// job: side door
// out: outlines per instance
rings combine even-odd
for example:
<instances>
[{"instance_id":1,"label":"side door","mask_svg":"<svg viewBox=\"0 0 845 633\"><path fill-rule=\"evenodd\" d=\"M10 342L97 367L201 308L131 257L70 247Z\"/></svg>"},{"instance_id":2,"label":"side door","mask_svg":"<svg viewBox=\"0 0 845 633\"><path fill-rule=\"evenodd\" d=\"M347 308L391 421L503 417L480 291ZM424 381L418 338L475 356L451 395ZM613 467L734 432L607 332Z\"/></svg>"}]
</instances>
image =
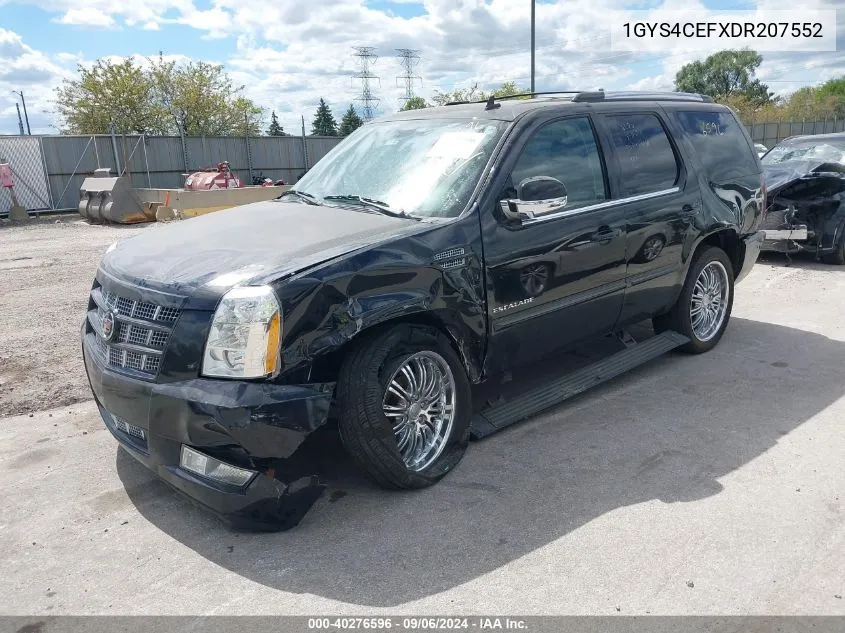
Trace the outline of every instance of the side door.
<instances>
[{"instance_id":1,"label":"side door","mask_svg":"<svg viewBox=\"0 0 845 633\"><path fill-rule=\"evenodd\" d=\"M700 193L695 178L690 178L678 147L674 143L662 110L643 109L635 111L602 114L596 117L613 160L611 172L616 180L612 183L626 222L626 238L627 288L617 327L640 321L672 306L683 281L684 263L691 233L690 229L701 208Z\"/></svg>"},{"instance_id":2,"label":"side door","mask_svg":"<svg viewBox=\"0 0 845 633\"><path fill-rule=\"evenodd\" d=\"M507 154L491 193L500 192L481 214L490 332L486 369L491 372L532 361L579 340L612 329L621 308L625 282L625 214L610 205L605 163L592 121L587 114L538 122L529 127ZM501 207L509 202L533 215L519 220L509 219ZM531 183L552 183L546 194ZM565 204L559 196L561 183L565 188Z\"/></svg>"}]
</instances>

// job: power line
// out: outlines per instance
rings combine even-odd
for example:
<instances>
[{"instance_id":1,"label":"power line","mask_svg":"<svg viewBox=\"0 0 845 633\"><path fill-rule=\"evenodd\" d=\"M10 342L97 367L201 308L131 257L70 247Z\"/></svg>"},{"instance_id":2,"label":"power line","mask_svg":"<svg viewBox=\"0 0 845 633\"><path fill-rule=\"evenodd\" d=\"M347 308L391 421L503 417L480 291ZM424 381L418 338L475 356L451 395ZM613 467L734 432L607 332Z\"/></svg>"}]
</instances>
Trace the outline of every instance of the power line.
<instances>
[{"instance_id":1,"label":"power line","mask_svg":"<svg viewBox=\"0 0 845 633\"><path fill-rule=\"evenodd\" d=\"M373 47L360 46L352 48L356 51L355 55L359 60L359 72L355 73L353 77L361 80L361 93L355 100L361 102L363 117L366 121L374 118L380 99L374 95L371 85L371 80L379 81L379 77L372 72L371 68L375 63L378 58Z\"/></svg>"},{"instance_id":2,"label":"power line","mask_svg":"<svg viewBox=\"0 0 845 633\"><path fill-rule=\"evenodd\" d=\"M416 80L420 80L421 85L421 78L414 72L414 68L420 59L419 51L414 49L407 49L404 48L396 50L400 59L404 74L396 77L397 81L404 80L405 88L404 96L399 98L402 103L407 103L410 99L414 97L414 85Z\"/></svg>"}]
</instances>

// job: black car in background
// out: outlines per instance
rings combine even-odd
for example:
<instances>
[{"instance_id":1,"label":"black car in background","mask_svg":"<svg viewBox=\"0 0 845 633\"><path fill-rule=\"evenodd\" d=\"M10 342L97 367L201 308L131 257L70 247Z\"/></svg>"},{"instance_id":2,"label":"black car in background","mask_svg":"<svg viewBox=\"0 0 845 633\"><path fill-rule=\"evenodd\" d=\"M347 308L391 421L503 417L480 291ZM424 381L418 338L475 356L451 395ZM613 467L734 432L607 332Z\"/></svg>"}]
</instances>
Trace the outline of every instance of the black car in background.
<instances>
[{"instance_id":1,"label":"black car in background","mask_svg":"<svg viewBox=\"0 0 845 633\"><path fill-rule=\"evenodd\" d=\"M747 275L759 254L764 193L759 162L750 139L731 111L700 95L582 92L457 104L396 114L364 126L338 145L281 198L195 218L122 241L108 250L97 272L82 333L85 367L104 422L123 447L167 483L240 527L282 529L296 524L325 487L313 463L301 457L305 438L332 419L350 456L377 482L392 489L430 486L458 465L471 434L479 438L674 347L698 354L717 345L729 321L735 283ZM493 376L650 318L657 334L582 375L530 389L516 399L473 411L473 388Z\"/></svg>"},{"instance_id":2,"label":"black car in background","mask_svg":"<svg viewBox=\"0 0 845 633\"><path fill-rule=\"evenodd\" d=\"M845 265L845 133L792 137L784 140L766 154L762 160L769 204L764 225L765 235L764 250L792 253L807 252L829 264Z\"/></svg>"}]
</instances>

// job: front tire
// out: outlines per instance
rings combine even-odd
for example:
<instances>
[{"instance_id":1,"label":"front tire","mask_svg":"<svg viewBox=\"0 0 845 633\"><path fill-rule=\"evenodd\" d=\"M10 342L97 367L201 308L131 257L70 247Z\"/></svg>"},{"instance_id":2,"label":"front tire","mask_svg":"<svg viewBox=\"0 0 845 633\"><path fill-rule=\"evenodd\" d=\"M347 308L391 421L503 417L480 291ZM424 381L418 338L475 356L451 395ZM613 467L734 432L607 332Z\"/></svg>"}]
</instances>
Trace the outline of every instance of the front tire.
<instances>
[{"instance_id":1,"label":"front tire","mask_svg":"<svg viewBox=\"0 0 845 633\"><path fill-rule=\"evenodd\" d=\"M680 347L681 351L695 354L707 352L718 344L730 319L734 292L734 276L732 264L726 253L721 248L708 246L698 253L689 270L679 298L667 314L654 318L653 322L655 331L675 330L688 337L690 342Z\"/></svg>"},{"instance_id":2,"label":"front tire","mask_svg":"<svg viewBox=\"0 0 845 633\"><path fill-rule=\"evenodd\" d=\"M337 386L340 437L351 458L382 487L412 489L433 485L456 466L465 452L469 437L471 414L470 386L461 361L445 337L433 328L402 324L364 340L355 346L344 362Z\"/></svg>"}]
</instances>

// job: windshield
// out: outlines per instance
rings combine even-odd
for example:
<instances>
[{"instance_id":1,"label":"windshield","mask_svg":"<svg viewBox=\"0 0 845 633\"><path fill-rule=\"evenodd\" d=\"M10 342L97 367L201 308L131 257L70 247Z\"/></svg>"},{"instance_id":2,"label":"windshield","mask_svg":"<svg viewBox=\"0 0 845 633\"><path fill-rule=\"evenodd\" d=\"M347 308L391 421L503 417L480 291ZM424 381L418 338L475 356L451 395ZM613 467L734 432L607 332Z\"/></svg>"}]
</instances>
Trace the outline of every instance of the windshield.
<instances>
[{"instance_id":1,"label":"windshield","mask_svg":"<svg viewBox=\"0 0 845 633\"><path fill-rule=\"evenodd\" d=\"M378 201L394 211L416 216L437 217L455 217L464 209L507 123L493 120L440 120L379 121L359 128L330 152L295 185L295 189L320 199L336 196L352 196ZM342 202L336 198L330 204Z\"/></svg>"},{"instance_id":2,"label":"windshield","mask_svg":"<svg viewBox=\"0 0 845 633\"><path fill-rule=\"evenodd\" d=\"M815 161L845 163L845 139L829 139L823 140L819 139L778 145L762 158L762 164L767 165L774 165L794 161Z\"/></svg>"}]
</instances>

